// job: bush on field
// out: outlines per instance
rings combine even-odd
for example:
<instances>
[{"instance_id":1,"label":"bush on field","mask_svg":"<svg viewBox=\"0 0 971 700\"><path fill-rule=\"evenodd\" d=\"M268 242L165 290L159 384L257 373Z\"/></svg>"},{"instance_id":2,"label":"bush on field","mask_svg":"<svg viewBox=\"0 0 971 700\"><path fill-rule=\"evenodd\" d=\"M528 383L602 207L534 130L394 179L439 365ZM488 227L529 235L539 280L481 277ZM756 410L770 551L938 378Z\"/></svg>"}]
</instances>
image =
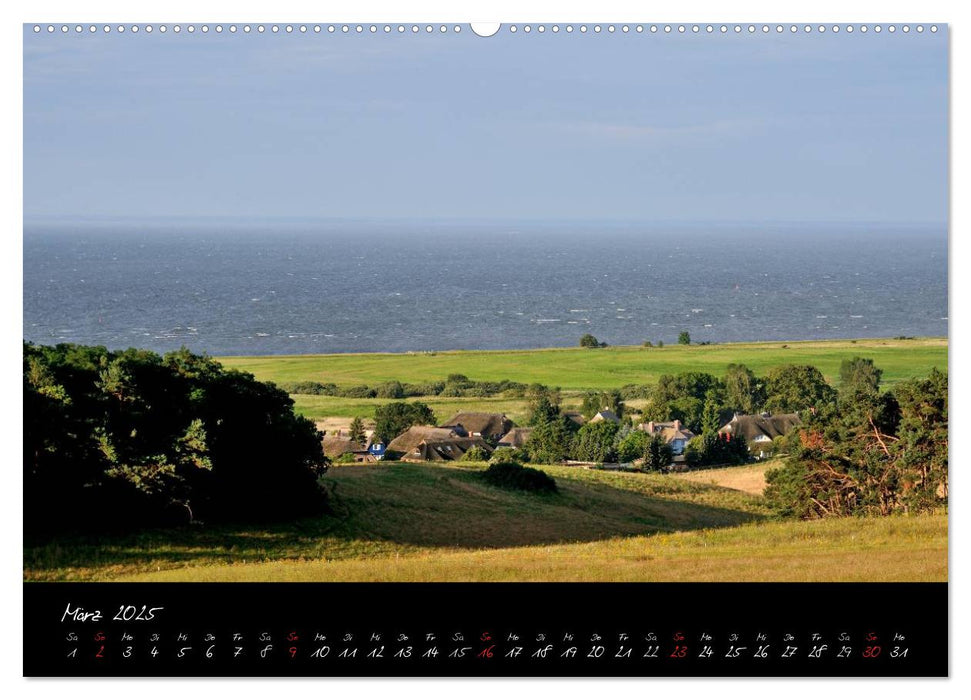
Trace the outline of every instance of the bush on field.
<instances>
[{"instance_id":1,"label":"bush on field","mask_svg":"<svg viewBox=\"0 0 971 700\"><path fill-rule=\"evenodd\" d=\"M497 462L490 465L483 474L483 478L489 483L497 487L523 490L540 493L555 493L557 489L555 480L545 472L534 468L526 467L514 462Z\"/></svg>"}]
</instances>

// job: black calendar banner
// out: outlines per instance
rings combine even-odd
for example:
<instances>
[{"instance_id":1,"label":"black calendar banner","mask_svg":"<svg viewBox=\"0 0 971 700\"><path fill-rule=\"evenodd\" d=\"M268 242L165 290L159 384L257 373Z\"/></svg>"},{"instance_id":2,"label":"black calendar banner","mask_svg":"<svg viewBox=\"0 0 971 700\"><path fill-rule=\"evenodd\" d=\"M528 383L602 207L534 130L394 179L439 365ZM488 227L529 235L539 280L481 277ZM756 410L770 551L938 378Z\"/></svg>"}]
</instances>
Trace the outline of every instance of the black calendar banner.
<instances>
[{"instance_id":1,"label":"black calendar banner","mask_svg":"<svg viewBox=\"0 0 971 700\"><path fill-rule=\"evenodd\" d=\"M947 583L719 584L584 583L580 584L132 584L25 583L25 676L320 676L324 677L441 676L627 676L636 677L735 676L739 677L946 676L948 671Z\"/></svg>"}]
</instances>

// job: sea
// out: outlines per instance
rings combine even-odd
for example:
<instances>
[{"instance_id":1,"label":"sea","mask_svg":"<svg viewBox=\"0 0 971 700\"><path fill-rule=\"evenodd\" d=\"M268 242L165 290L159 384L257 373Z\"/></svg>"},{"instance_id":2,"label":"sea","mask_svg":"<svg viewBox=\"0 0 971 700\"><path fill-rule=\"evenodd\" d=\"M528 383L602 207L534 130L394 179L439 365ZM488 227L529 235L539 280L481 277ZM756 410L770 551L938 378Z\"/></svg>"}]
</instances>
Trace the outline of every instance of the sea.
<instances>
[{"instance_id":1,"label":"sea","mask_svg":"<svg viewBox=\"0 0 971 700\"><path fill-rule=\"evenodd\" d=\"M224 355L440 351L458 349L510 349L575 346L586 332L609 344L673 343L686 330L694 342L770 341L948 335L948 239L945 225L807 224L422 223L278 221L120 221L40 222L25 224L23 243L23 339L44 345L65 342L168 351L185 346L195 352Z\"/></svg>"}]
</instances>

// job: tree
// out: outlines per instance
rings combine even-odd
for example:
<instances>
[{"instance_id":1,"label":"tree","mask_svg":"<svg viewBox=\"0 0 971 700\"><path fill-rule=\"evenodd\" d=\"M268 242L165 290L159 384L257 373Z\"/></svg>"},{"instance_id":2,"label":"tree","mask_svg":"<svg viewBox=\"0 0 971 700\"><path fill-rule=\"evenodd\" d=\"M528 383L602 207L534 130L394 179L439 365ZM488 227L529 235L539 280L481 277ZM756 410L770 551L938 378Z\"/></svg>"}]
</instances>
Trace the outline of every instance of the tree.
<instances>
[{"instance_id":1,"label":"tree","mask_svg":"<svg viewBox=\"0 0 971 700\"><path fill-rule=\"evenodd\" d=\"M683 331L679 333L678 340L678 344L685 345L690 345L691 341L690 335L688 331Z\"/></svg>"},{"instance_id":2,"label":"tree","mask_svg":"<svg viewBox=\"0 0 971 700\"><path fill-rule=\"evenodd\" d=\"M649 441L651 436L642 430L632 429L622 434L618 434L618 439L616 445L617 460L626 463L645 457Z\"/></svg>"},{"instance_id":3,"label":"tree","mask_svg":"<svg viewBox=\"0 0 971 700\"><path fill-rule=\"evenodd\" d=\"M434 413L427 404L420 402L411 403L401 402L393 402L375 408L375 437L386 444L415 425L433 425L437 422Z\"/></svg>"},{"instance_id":4,"label":"tree","mask_svg":"<svg viewBox=\"0 0 971 700\"><path fill-rule=\"evenodd\" d=\"M149 351L132 349L116 352L99 347L64 344L53 347L24 344L24 481L25 521L31 533L141 527L197 521L268 520L320 512L327 502L317 479L327 470L319 433L312 422L295 414L291 397L274 385L256 381L251 374L225 369L209 357L194 355L184 349L161 356Z\"/></svg>"},{"instance_id":5,"label":"tree","mask_svg":"<svg viewBox=\"0 0 971 700\"><path fill-rule=\"evenodd\" d=\"M784 365L770 369L766 376L765 385L766 396L765 409L773 412L786 413L813 409L819 410L836 399L836 393L816 367L808 365Z\"/></svg>"},{"instance_id":6,"label":"tree","mask_svg":"<svg viewBox=\"0 0 971 700\"><path fill-rule=\"evenodd\" d=\"M706 396L701 417L701 430L702 434L713 433L717 433L721 425L720 416L721 412L715 391L711 389Z\"/></svg>"},{"instance_id":7,"label":"tree","mask_svg":"<svg viewBox=\"0 0 971 700\"><path fill-rule=\"evenodd\" d=\"M873 360L859 357L842 360L840 371L840 393L857 392L872 394L878 392L883 371L875 367Z\"/></svg>"},{"instance_id":8,"label":"tree","mask_svg":"<svg viewBox=\"0 0 971 700\"><path fill-rule=\"evenodd\" d=\"M767 473L766 499L780 514L804 518L815 518L854 515L888 515L896 512L917 513L932 510L948 503L948 448L947 375L934 369L928 378L911 380L897 385L893 394L853 391L841 396L839 409L829 408L810 417L798 433L798 439L783 467Z\"/></svg>"},{"instance_id":9,"label":"tree","mask_svg":"<svg viewBox=\"0 0 971 700\"><path fill-rule=\"evenodd\" d=\"M593 348L607 347L606 342L601 342L594 336L588 333L581 336L579 343L580 347Z\"/></svg>"},{"instance_id":10,"label":"tree","mask_svg":"<svg viewBox=\"0 0 971 700\"><path fill-rule=\"evenodd\" d=\"M365 440L365 433L363 420L359 416L355 416L351 422L349 429L349 436L352 441L363 444Z\"/></svg>"},{"instance_id":11,"label":"tree","mask_svg":"<svg viewBox=\"0 0 971 700\"><path fill-rule=\"evenodd\" d=\"M752 370L741 364L729 364L722 381L725 389L724 398L724 404L727 409L744 414L753 414L760 412L765 400L765 392L764 383L756 376Z\"/></svg>"},{"instance_id":12,"label":"tree","mask_svg":"<svg viewBox=\"0 0 971 700\"><path fill-rule=\"evenodd\" d=\"M709 398L720 406L723 388L720 382L710 374L698 372L684 372L677 375L662 375L651 394L651 402L644 412L645 419L656 421L680 420L686 427L695 432L700 432L702 427L702 419L705 403Z\"/></svg>"},{"instance_id":13,"label":"tree","mask_svg":"<svg viewBox=\"0 0 971 700\"><path fill-rule=\"evenodd\" d=\"M558 390L552 390L540 384L532 384L526 389L527 407L527 425L536 426L555 420L560 416L560 398Z\"/></svg>"},{"instance_id":14,"label":"tree","mask_svg":"<svg viewBox=\"0 0 971 700\"><path fill-rule=\"evenodd\" d=\"M685 460L692 467L733 464L743 464L749 456L747 443L743 437L725 433L708 432L691 440L688 445L685 452Z\"/></svg>"},{"instance_id":15,"label":"tree","mask_svg":"<svg viewBox=\"0 0 971 700\"><path fill-rule=\"evenodd\" d=\"M583 461L603 463L616 461L616 451L614 447L615 438L620 428L617 424L609 421L600 421L595 423L587 423L580 428L574 439L572 452L575 459Z\"/></svg>"},{"instance_id":16,"label":"tree","mask_svg":"<svg viewBox=\"0 0 971 700\"><path fill-rule=\"evenodd\" d=\"M524 454L529 462L551 464L560 462L568 458L571 451L574 433L576 432L576 424L567 418L559 415L557 418L535 426L528 441L522 448Z\"/></svg>"},{"instance_id":17,"label":"tree","mask_svg":"<svg viewBox=\"0 0 971 700\"><path fill-rule=\"evenodd\" d=\"M609 410L615 413L618 417L622 417L624 412L624 403L620 390L609 390L600 392L587 392L584 396L581 406L581 412L583 416L589 420L602 410Z\"/></svg>"},{"instance_id":18,"label":"tree","mask_svg":"<svg viewBox=\"0 0 971 700\"><path fill-rule=\"evenodd\" d=\"M660 472L666 470L671 463L673 458L672 450L660 434L653 434L650 438L647 445L645 453L644 469L648 471Z\"/></svg>"}]
</instances>

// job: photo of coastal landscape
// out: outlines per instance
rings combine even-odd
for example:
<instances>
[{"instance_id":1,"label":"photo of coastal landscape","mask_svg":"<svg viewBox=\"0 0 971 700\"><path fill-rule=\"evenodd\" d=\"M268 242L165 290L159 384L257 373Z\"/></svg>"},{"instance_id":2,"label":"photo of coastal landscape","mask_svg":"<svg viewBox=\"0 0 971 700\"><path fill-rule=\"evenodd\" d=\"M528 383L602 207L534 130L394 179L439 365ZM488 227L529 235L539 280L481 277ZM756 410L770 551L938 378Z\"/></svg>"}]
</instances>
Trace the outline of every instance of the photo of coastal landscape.
<instances>
[{"instance_id":1,"label":"photo of coastal landscape","mask_svg":"<svg viewBox=\"0 0 971 700\"><path fill-rule=\"evenodd\" d=\"M24 26L23 362L25 582L937 582L948 580L948 30L803 32L773 25L679 32L636 25L506 25L488 38L460 25L181 25Z\"/></svg>"}]
</instances>

